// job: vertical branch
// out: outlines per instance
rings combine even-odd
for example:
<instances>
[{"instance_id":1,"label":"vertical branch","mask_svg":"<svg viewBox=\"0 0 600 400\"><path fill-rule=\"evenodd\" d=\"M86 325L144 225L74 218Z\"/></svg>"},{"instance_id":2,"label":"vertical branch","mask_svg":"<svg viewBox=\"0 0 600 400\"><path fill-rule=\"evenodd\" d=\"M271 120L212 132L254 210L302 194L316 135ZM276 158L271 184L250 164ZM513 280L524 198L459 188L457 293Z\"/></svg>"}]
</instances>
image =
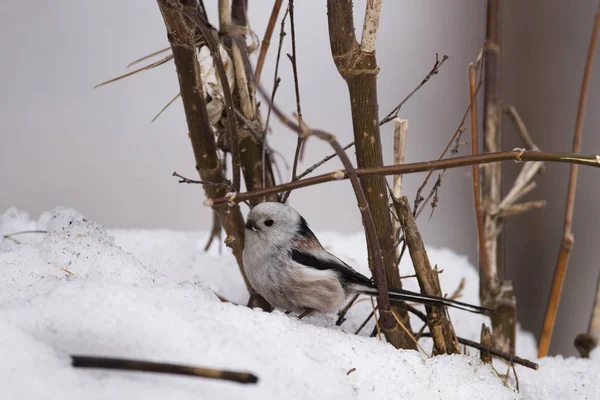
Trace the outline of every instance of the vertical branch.
<instances>
[{"instance_id":1,"label":"vertical branch","mask_svg":"<svg viewBox=\"0 0 600 400\"><path fill-rule=\"evenodd\" d=\"M394 141L393 148L394 154L393 165L399 165L404 164L405 154L407 142L408 126L408 120L396 118L394 121ZM402 195L402 175L395 175L393 178L393 193L395 198L399 199Z\"/></svg>"},{"instance_id":2,"label":"vertical branch","mask_svg":"<svg viewBox=\"0 0 600 400\"><path fill-rule=\"evenodd\" d=\"M378 120L377 76L378 70L374 51L366 52L361 50L354 33L352 0L327 0L327 10L330 44L334 61L338 71L347 84L349 92L358 168L383 166L381 142ZM388 198L385 177L363 177L361 181L375 222L377 237L382 250L387 282L390 287L401 288L401 283L395 257L394 238L388 204ZM395 347L414 348L415 344L407 333L398 327L393 319L387 321L382 317L382 328L386 337ZM377 27L375 23L380 19L375 14L380 12L380 2L368 2L367 8L372 8L368 23L372 30L363 34L366 49L374 50ZM406 328L410 331L410 323L405 305L394 305L395 311ZM369 245L370 267L373 272L373 250Z\"/></svg>"},{"instance_id":3,"label":"vertical branch","mask_svg":"<svg viewBox=\"0 0 600 400\"><path fill-rule=\"evenodd\" d=\"M499 6L500 0L488 0L487 15L486 39L484 50L484 116L483 151L487 153L499 151L501 145L500 116L498 104L499 78L499 35L500 25ZM498 242L497 238L498 222L488 211L495 208L500 201L501 191L501 176L500 163L495 163L483 167L482 188L482 196L484 203L484 228L487 257L485 274L481 275L481 285L480 294L483 305L493 303L493 294L498 284Z\"/></svg>"},{"instance_id":4,"label":"vertical branch","mask_svg":"<svg viewBox=\"0 0 600 400\"><path fill-rule=\"evenodd\" d=\"M219 28L220 33L224 34L228 33L231 26L231 13L229 4L229 0L219 0L218 3Z\"/></svg>"},{"instance_id":5,"label":"vertical branch","mask_svg":"<svg viewBox=\"0 0 600 400\"><path fill-rule=\"evenodd\" d=\"M299 85L298 78L296 44L295 26L294 11L294 0L289 0L289 5L288 5L290 20L291 37L292 47L292 54L290 58L292 64L297 112L296 110L300 126L302 124L302 113L301 109ZM292 170L292 179L297 179L297 167L301 151L303 140L302 136L298 136L297 143Z\"/></svg>"},{"instance_id":6,"label":"vertical branch","mask_svg":"<svg viewBox=\"0 0 600 400\"><path fill-rule=\"evenodd\" d=\"M503 252L503 226L502 215L497 212L501 203L501 163L495 163L485 166L482 170L482 187L481 194L482 198L483 224L485 239L485 253L480 253L480 299L482 305L495 310L492 316L492 339L494 346L508 353L514 353L515 347L516 323L516 300L512 283L505 279ZM486 38L483 54L484 64L484 116L483 149L485 153L500 151L502 138L501 120L502 112L499 93L500 85L500 58L501 0L489 0L487 5Z\"/></svg>"},{"instance_id":7,"label":"vertical branch","mask_svg":"<svg viewBox=\"0 0 600 400\"><path fill-rule=\"evenodd\" d=\"M422 293L433 296L443 297L436 273L432 268L414 217L409 204L408 198L404 196L398 200L392 199L402 227L406 243L411 257ZM445 307L441 306L425 305L427 313L427 324L430 330L434 344L434 354L448 354L459 353L458 348L455 344L454 339L455 336L454 331L446 315Z\"/></svg>"},{"instance_id":8,"label":"vertical branch","mask_svg":"<svg viewBox=\"0 0 600 400\"><path fill-rule=\"evenodd\" d=\"M399 165L404 164L408 130L408 120L396 118L394 120L394 124L393 165ZM398 174L393 176L393 183L392 194L395 199L400 199L402 195L402 175ZM400 234L400 225L399 218L394 208L395 218L392 220L393 226L394 237L397 242ZM396 247L396 257L400 257L400 251L399 247Z\"/></svg>"},{"instance_id":9,"label":"vertical branch","mask_svg":"<svg viewBox=\"0 0 600 400\"><path fill-rule=\"evenodd\" d=\"M222 88L224 97L227 122L227 130L229 134L232 158L232 184L236 191L240 191L240 173L241 165L240 161L239 140L235 118L234 104L231 89L221 56L219 47L220 45L207 25L207 21L203 21L198 12L198 8L196 2L188 0L180 0L179 4L182 4L181 13L190 19L203 36L211 52Z\"/></svg>"},{"instance_id":10,"label":"vertical branch","mask_svg":"<svg viewBox=\"0 0 600 400\"><path fill-rule=\"evenodd\" d=\"M538 348L538 357L541 358L547 355L558 308L571 250L574 243L574 237L572 231L572 221L574 210L574 205L578 171L578 165L571 165L568 188L562 241L557 260L550 295L546 310L542 331ZM598 33L600 29L600 5L595 16L595 20L592 31L589 46L581 88L576 121L575 131L573 141L573 152L579 152L581 148L581 143L583 128L583 119L586 106L589 84Z\"/></svg>"},{"instance_id":11,"label":"vertical branch","mask_svg":"<svg viewBox=\"0 0 600 400\"><path fill-rule=\"evenodd\" d=\"M178 73L179 83L189 134L196 162L196 168L202 181L220 183L224 185L203 184L203 188L208 198L220 197L226 195L228 183L218 157L214 136L210 127L197 55L194 34L196 29L168 0L157 0L166 27L168 39L171 47L176 68ZM229 247L231 247L249 291L253 291L247 280L243 269L242 254L244 243L244 221L238 206L229 207L225 205L213 207L219 215L223 227L227 234ZM189 5L193 6L195 2L191 1Z\"/></svg>"},{"instance_id":12,"label":"vertical branch","mask_svg":"<svg viewBox=\"0 0 600 400\"><path fill-rule=\"evenodd\" d=\"M239 26L245 27L247 24L247 0L232 0L232 8L231 15L233 23Z\"/></svg>"},{"instance_id":13,"label":"vertical branch","mask_svg":"<svg viewBox=\"0 0 600 400\"><path fill-rule=\"evenodd\" d=\"M268 147L267 142L267 136L272 107L274 100L276 92L278 88L280 82L280 78L278 74L283 40L286 34L285 31L285 21L287 17L289 10L286 10L286 12L282 18L279 39L277 54L276 58L274 75L273 80L273 87L272 92L269 103L265 125L262 134L262 157L263 163L266 161ZM263 175L262 179L264 185L266 177L265 172L267 171L263 171Z\"/></svg>"},{"instance_id":14,"label":"vertical branch","mask_svg":"<svg viewBox=\"0 0 600 400\"><path fill-rule=\"evenodd\" d=\"M479 165L472 165L473 190L474 202L479 245L480 279L482 280L489 281L491 275L489 258L487 252L483 220L483 213L481 201L481 195L479 169ZM477 118L477 102L475 86L475 66L470 63L468 69L470 97L470 109L471 123L470 127L471 135L471 149L473 155L478 155Z\"/></svg>"},{"instance_id":15,"label":"vertical branch","mask_svg":"<svg viewBox=\"0 0 600 400\"><path fill-rule=\"evenodd\" d=\"M376 43L382 4L382 0L367 0L360 47L361 52L372 53L376 51Z\"/></svg>"},{"instance_id":16,"label":"vertical branch","mask_svg":"<svg viewBox=\"0 0 600 400\"><path fill-rule=\"evenodd\" d=\"M234 98L236 107L241 110L243 123L238 127L238 132L241 164L246 186L250 190L257 190L273 186L275 182L272 166L272 159L270 154L265 153L263 159L263 145L262 136L257 134L262 128L261 116L257 108L255 87L252 81L252 73L247 46L242 34L245 30L246 26L235 25L231 36L222 38L231 44L230 54L234 62L237 94ZM239 15L246 14L238 10L246 5L242 2L234 1L231 14ZM277 201L277 195L265 197L269 201ZM257 204L260 200L251 201L252 206Z\"/></svg>"},{"instance_id":17,"label":"vertical branch","mask_svg":"<svg viewBox=\"0 0 600 400\"><path fill-rule=\"evenodd\" d=\"M289 0L288 9L290 18L292 49L292 55L287 54L291 62L292 66L296 99L297 117L300 125L302 125L302 120L303 120L301 108L300 97L299 84L297 66L296 44L295 35L294 0ZM303 147L304 139L302 136L298 136L293 162L292 171L292 181L299 179L297 175L297 169L299 161L301 157ZM285 203L292 191L287 191L282 198L282 202Z\"/></svg>"},{"instance_id":18,"label":"vertical branch","mask_svg":"<svg viewBox=\"0 0 600 400\"><path fill-rule=\"evenodd\" d=\"M283 0L275 0L263 40L260 47L259 54L256 66L254 78L254 82L258 85L260 83L260 79L264 62L266 58L267 51L270 45L270 40L272 36L277 18L279 14Z\"/></svg>"}]
</instances>

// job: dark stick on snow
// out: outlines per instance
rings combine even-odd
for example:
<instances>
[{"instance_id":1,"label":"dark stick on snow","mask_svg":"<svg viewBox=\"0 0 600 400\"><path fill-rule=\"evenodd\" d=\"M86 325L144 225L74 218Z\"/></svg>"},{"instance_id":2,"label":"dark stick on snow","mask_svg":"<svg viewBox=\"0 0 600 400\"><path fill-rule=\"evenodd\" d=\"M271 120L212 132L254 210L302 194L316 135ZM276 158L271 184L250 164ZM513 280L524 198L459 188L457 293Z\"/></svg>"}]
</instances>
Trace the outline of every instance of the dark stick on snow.
<instances>
[{"instance_id":1,"label":"dark stick on snow","mask_svg":"<svg viewBox=\"0 0 600 400\"><path fill-rule=\"evenodd\" d=\"M461 337L457 337L459 343L483 351L491 353L491 354L510 362L517 364L536 370L538 370L539 366L538 364L529 360L514 356L491 347ZM428 331L421 336L427 337L431 337L431 335Z\"/></svg>"},{"instance_id":2,"label":"dark stick on snow","mask_svg":"<svg viewBox=\"0 0 600 400\"><path fill-rule=\"evenodd\" d=\"M71 355L72 367L106 369L162 373L200 377L224 380L245 384L253 384L258 382L258 377L252 373L229 371L182 365L117 358L76 355Z\"/></svg>"},{"instance_id":3,"label":"dark stick on snow","mask_svg":"<svg viewBox=\"0 0 600 400\"><path fill-rule=\"evenodd\" d=\"M356 294L352 296L352 297L345 307L338 312L338 318L336 321L336 325L338 326L342 325L345 320L346 320L345 316L356 301L360 294Z\"/></svg>"}]
</instances>

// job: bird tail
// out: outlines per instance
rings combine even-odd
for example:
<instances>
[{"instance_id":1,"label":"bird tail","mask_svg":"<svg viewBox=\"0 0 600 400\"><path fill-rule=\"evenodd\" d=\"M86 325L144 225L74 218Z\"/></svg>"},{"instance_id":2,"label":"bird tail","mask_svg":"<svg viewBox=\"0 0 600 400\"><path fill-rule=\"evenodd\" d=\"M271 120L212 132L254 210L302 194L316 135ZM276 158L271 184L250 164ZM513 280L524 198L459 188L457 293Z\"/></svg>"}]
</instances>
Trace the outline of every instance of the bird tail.
<instances>
[{"instance_id":1,"label":"bird tail","mask_svg":"<svg viewBox=\"0 0 600 400\"><path fill-rule=\"evenodd\" d=\"M438 306L447 306L475 313L488 315L493 311L487 308L470 304L447 298L423 294L402 289L392 289L389 291L390 301L411 302L427 305ZM377 296L378 292L376 287L361 287L359 291L362 294L373 296Z\"/></svg>"}]
</instances>

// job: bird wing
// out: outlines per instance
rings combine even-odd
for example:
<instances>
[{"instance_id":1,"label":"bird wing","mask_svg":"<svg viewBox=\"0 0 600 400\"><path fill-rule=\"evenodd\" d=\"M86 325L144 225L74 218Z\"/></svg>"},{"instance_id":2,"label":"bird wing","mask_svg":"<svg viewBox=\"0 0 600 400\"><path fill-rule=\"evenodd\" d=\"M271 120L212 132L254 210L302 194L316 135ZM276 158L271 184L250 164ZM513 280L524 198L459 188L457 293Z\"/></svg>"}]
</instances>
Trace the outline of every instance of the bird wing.
<instances>
[{"instance_id":1,"label":"bird wing","mask_svg":"<svg viewBox=\"0 0 600 400\"><path fill-rule=\"evenodd\" d=\"M321 270L331 270L337 273L344 287L354 286L353 291L371 296L378 296L377 288L370 279L356 271L351 267L339 259L324 250L316 251L293 248L290 255L293 261L310 268ZM414 302L422 304L438 306L448 306L476 313L487 314L492 311L484 307L474 305L443 297L434 296L402 289L389 289L389 295L392 300Z\"/></svg>"},{"instance_id":2,"label":"bird wing","mask_svg":"<svg viewBox=\"0 0 600 400\"><path fill-rule=\"evenodd\" d=\"M303 249L293 248L290 253L291 258L296 262L307 267L319 270L332 270L337 273L344 286L353 285L357 285L369 287L374 287L370 279L356 271L351 267L336 257L322 249L317 252L311 250L313 249Z\"/></svg>"}]
</instances>

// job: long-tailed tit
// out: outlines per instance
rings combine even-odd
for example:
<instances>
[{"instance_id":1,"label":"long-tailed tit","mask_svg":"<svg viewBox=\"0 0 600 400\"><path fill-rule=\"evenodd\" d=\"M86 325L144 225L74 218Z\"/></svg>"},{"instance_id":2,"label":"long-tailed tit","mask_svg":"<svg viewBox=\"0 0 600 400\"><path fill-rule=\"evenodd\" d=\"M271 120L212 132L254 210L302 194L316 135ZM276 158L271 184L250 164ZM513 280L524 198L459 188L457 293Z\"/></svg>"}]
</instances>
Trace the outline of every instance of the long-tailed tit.
<instances>
[{"instance_id":1,"label":"long-tailed tit","mask_svg":"<svg viewBox=\"0 0 600 400\"><path fill-rule=\"evenodd\" d=\"M349 295L357 293L373 296L377 295L377 289L373 282L324 249L301 215L289 206L274 202L264 202L253 207L248 215L246 225L245 245L243 255L244 268L248 279L253 288L275 307L290 311L303 312L314 310L323 313L335 312L341 308ZM394 289L389 291L391 300L454 307L478 313L487 312L484 308L453 300L400 289Z\"/></svg>"}]
</instances>

